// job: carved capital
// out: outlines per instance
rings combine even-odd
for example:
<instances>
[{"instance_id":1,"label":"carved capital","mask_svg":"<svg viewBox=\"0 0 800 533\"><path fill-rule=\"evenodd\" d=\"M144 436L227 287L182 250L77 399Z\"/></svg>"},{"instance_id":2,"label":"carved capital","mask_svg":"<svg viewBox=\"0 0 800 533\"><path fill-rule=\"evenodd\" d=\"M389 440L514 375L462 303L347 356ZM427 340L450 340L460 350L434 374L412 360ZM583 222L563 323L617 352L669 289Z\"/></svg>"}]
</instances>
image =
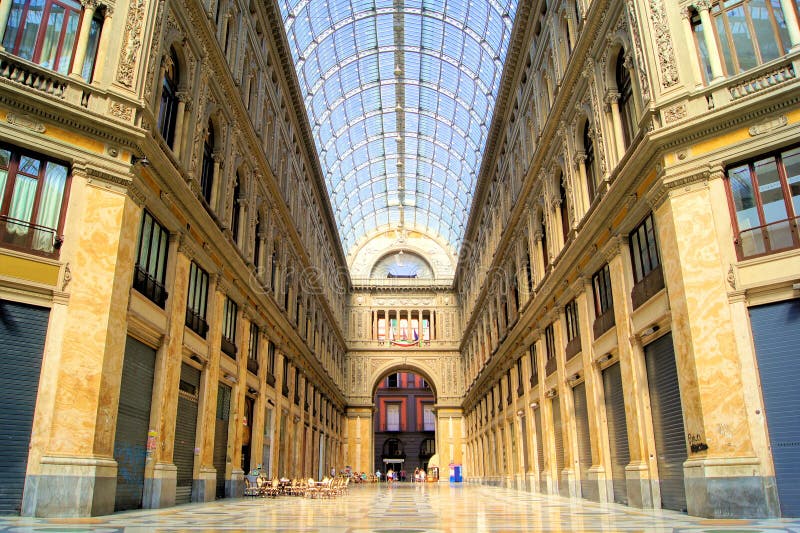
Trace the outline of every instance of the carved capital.
<instances>
[{"instance_id":1,"label":"carved capital","mask_svg":"<svg viewBox=\"0 0 800 533\"><path fill-rule=\"evenodd\" d=\"M712 1L710 0L696 0L693 4L695 8L699 11L708 11L710 10L712 5Z\"/></svg>"},{"instance_id":2,"label":"carved capital","mask_svg":"<svg viewBox=\"0 0 800 533\"><path fill-rule=\"evenodd\" d=\"M87 10L91 10L92 11L96 10L99 5L99 0L80 0L81 5Z\"/></svg>"}]
</instances>

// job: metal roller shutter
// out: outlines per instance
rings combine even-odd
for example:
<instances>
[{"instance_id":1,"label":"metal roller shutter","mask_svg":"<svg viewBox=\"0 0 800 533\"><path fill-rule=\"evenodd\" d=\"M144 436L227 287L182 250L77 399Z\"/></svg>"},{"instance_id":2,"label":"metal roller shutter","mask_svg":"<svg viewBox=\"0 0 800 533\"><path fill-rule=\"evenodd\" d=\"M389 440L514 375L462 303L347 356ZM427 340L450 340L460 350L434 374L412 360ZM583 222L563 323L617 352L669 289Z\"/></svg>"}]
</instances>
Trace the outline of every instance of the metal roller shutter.
<instances>
[{"instance_id":1,"label":"metal roller shutter","mask_svg":"<svg viewBox=\"0 0 800 533\"><path fill-rule=\"evenodd\" d=\"M536 409L534 412L534 421L535 425L537 449L536 458L536 469L540 477L540 486L539 488L540 492L546 492L546 485L542 476L544 463L544 453L542 433L541 414L541 409Z\"/></svg>"},{"instance_id":2,"label":"metal roller shutter","mask_svg":"<svg viewBox=\"0 0 800 533\"><path fill-rule=\"evenodd\" d=\"M800 517L800 485L797 481L800 477L800 424L797 417L800 412L800 396L797 385L800 380L800 301L798 299L750 308L749 310L756 352L773 461L782 515L786 517Z\"/></svg>"},{"instance_id":3,"label":"metal roller shutter","mask_svg":"<svg viewBox=\"0 0 800 533\"><path fill-rule=\"evenodd\" d=\"M37 397L43 351L49 316L49 309L0 300L0 450L0 515L20 514L27 467L30 440Z\"/></svg>"},{"instance_id":4,"label":"metal roller shutter","mask_svg":"<svg viewBox=\"0 0 800 533\"><path fill-rule=\"evenodd\" d=\"M603 370L604 391L610 450L610 454L614 496L614 502L619 503L628 504L625 469L630 461L625 414L624 398L622 386L621 373L619 364L615 364Z\"/></svg>"},{"instance_id":5,"label":"metal roller shutter","mask_svg":"<svg viewBox=\"0 0 800 533\"><path fill-rule=\"evenodd\" d=\"M191 502L193 480L194 452L196 438L196 429L198 410L198 398L200 379L200 371L188 365L183 363L181 369L173 458L177 471L176 495L175 504Z\"/></svg>"},{"instance_id":6,"label":"metal roller shutter","mask_svg":"<svg viewBox=\"0 0 800 533\"><path fill-rule=\"evenodd\" d=\"M228 431L232 388L220 382L218 387L217 406L214 444L213 459L213 464L216 471L216 498L225 498L225 487L227 459L228 439Z\"/></svg>"},{"instance_id":7,"label":"metal roller shutter","mask_svg":"<svg viewBox=\"0 0 800 533\"><path fill-rule=\"evenodd\" d=\"M686 512L686 500L683 464L688 458L676 364L671 333L649 344L644 347L656 452L662 503L663 508Z\"/></svg>"},{"instance_id":8,"label":"metal roller shutter","mask_svg":"<svg viewBox=\"0 0 800 533\"><path fill-rule=\"evenodd\" d=\"M115 504L115 511L141 508L142 503L146 458L146 448L149 426L156 351L152 348L131 337L127 337L121 378L119 407L115 434L114 457L118 464Z\"/></svg>"},{"instance_id":9,"label":"metal roller shutter","mask_svg":"<svg viewBox=\"0 0 800 533\"><path fill-rule=\"evenodd\" d=\"M588 412L585 383L581 383L574 387L573 392L576 426L581 493L584 498L596 493L596 490L592 490L592 483L588 477L588 472L592 465L592 453L590 439Z\"/></svg>"},{"instance_id":10,"label":"metal roller shutter","mask_svg":"<svg viewBox=\"0 0 800 533\"><path fill-rule=\"evenodd\" d=\"M558 397L554 397L551 402L552 406L553 425L554 429L555 457L555 464L556 468L555 477L556 493L560 493L562 488L566 491L561 495L568 495L566 492L568 488L565 486L562 487L561 480L562 471L564 470L564 451L563 432L560 409L560 402Z\"/></svg>"}]
</instances>

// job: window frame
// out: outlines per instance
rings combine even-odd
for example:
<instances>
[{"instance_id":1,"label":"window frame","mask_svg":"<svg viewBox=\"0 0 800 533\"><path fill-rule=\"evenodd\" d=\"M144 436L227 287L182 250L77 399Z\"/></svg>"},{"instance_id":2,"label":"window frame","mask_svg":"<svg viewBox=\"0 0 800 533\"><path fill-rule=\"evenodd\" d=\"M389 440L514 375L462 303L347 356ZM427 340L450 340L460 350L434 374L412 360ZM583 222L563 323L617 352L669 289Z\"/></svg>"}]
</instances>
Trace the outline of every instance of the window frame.
<instances>
[{"instance_id":1,"label":"window frame","mask_svg":"<svg viewBox=\"0 0 800 533\"><path fill-rule=\"evenodd\" d=\"M193 260L190 265L185 325L205 339L208 331L208 326L206 319L208 302L209 282L209 274Z\"/></svg>"},{"instance_id":2,"label":"window frame","mask_svg":"<svg viewBox=\"0 0 800 533\"><path fill-rule=\"evenodd\" d=\"M800 156L800 144L796 144L759 154L754 157L726 165L724 181L731 219L731 223L734 236L733 242L737 256L740 261L773 254L793 249L800 247L800 236L798 232L798 223L800 223L800 215L795 208L792 199L792 194L785 165L783 159L784 154L796 151ZM771 159L775 162L782 195L783 203L787 218L776 222L766 223L762 195L758 185L758 179L755 164ZM760 225L751 228L740 229L737 211L730 182L730 171L736 167L748 166L750 180L749 184L754 195L755 205ZM746 231L759 230L763 233L769 225L785 221L789 223L793 245L776 249L772 248L769 236L761 237L764 248L763 252L745 255L741 242L741 235Z\"/></svg>"},{"instance_id":3,"label":"window frame","mask_svg":"<svg viewBox=\"0 0 800 533\"><path fill-rule=\"evenodd\" d=\"M158 221L147 209L143 210L139 234L137 241L137 255L135 259L134 268L133 288L157 305L163 309L168 295L166 288L166 272L169 259L169 231L163 226ZM156 256L153 258L153 240L158 237ZM145 244L143 240L146 234L148 235L148 242L145 251ZM142 264L142 253L146 253L145 264ZM151 261L156 263L151 265Z\"/></svg>"},{"instance_id":4,"label":"window frame","mask_svg":"<svg viewBox=\"0 0 800 533\"><path fill-rule=\"evenodd\" d=\"M64 228L71 187L72 175L72 167L68 162L60 160L6 143L0 143L0 150L9 151L8 164L6 168L5 189L0 191L0 223L4 222L4 226L0 232L0 246L7 248L19 250L25 253L56 259L60 258L60 249L64 239ZM39 168L36 178L36 192L28 221L19 220L19 224L24 224L30 229L21 244L9 242L5 239L9 217L15 187L20 171L19 167L22 156L39 161ZM32 221L39 219L44 184L47 177L47 169L49 164L60 166L66 169L63 187L60 192L61 196L58 218L55 229ZM52 251L35 249L33 241L35 232L44 230L53 234L52 243ZM32 176L23 172L24 177L32 178Z\"/></svg>"}]
</instances>

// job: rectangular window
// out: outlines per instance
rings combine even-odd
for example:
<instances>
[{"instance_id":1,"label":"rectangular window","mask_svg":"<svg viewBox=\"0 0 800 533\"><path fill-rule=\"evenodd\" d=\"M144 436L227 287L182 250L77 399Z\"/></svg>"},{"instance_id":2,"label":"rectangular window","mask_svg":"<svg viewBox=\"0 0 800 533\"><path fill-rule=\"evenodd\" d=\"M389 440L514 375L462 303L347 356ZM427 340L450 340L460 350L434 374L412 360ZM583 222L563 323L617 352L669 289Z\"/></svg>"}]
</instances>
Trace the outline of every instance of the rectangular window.
<instances>
[{"instance_id":1,"label":"rectangular window","mask_svg":"<svg viewBox=\"0 0 800 533\"><path fill-rule=\"evenodd\" d=\"M611 328L615 323L612 289L609 266L606 263L601 269L594 274L592 278L593 290L593 295L596 317L593 326L593 333L595 338L599 337L603 333Z\"/></svg>"},{"instance_id":2,"label":"rectangular window","mask_svg":"<svg viewBox=\"0 0 800 533\"><path fill-rule=\"evenodd\" d=\"M520 397L524 393L523 376L523 370L522 357L517 359L516 363L517 377L518 377L517 382L518 386L517 387L517 392Z\"/></svg>"},{"instance_id":3,"label":"rectangular window","mask_svg":"<svg viewBox=\"0 0 800 533\"><path fill-rule=\"evenodd\" d=\"M299 405L300 395L299 385L300 379L300 371L298 367L295 367L294 378L294 403Z\"/></svg>"},{"instance_id":4,"label":"rectangular window","mask_svg":"<svg viewBox=\"0 0 800 533\"><path fill-rule=\"evenodd\" d=\"M64 75L69 73L77 42L82 12L81 3L75 0L12 0L8 21L3 38L3 47L12 54ZM91 63L93 67L97 39L99 35L99 27L93 42L92 28L90 28L87 56L92 58ZM81 69L86 70L86 61Z\"/></svg>"},{"instance_id":5,"label":"rectangular window","mask_svg":"<svg viewBox=\"0 0 800 533\"><path fill-rule=\"evenodd\" d=\"M538 370L537 361L536 344L535 342L530 345L529 350L529 354L531 369L531 373L530 384L533 389L538 383Z\"/></svg>"},{"instance_id":6,"label":"rectangular window","mask_svg":"<svg viewBox=\"0 0 800 533\"><path fill-rule=\"evenodd\" d=\"M231 357L235 358L238 350L236 346L236 335L238 307L236 303L228 297L226 297L223 309L223 318L221 348L222 351Z\"/></svg>"},{"instance_id":7,"label":"rectangular window","mask_svg":"<svg viewBox=\"0 0 800 533\"><path fill-rule=\"evenodd\" d=\"M20 151L16 147L0 146L0 245L47 257L57 257L63 239L61 235L68 185L70 179L69 168L64 164L53 161L39 155Z\"/></svg>"},{"instance_id":8,"label":"rectangular window","mask_svg":"<svg viewBox=\"0 0 800 533\"><path fill-rule=\"evenodd\" d=\"M435 416L434 412L433 405L429 404L423 404L423 431L435 431Z\"/></svg>"},{"instance_id":9,"label":"rectangular window","mask_svg":"<svg viewBox=\"0 0 800 533\"><path fill-rule=\"evenodd\" d=\"M568 360L577 354L581 351L581 344L579 322L579 318L576 300L571 300L565 307L565 319L567 343L565 347L565 355Z\"/></svg>"},{"instance_id":10,"label":"rectangular window","mask_svg":"<svg viewBox=\"0 0 800 533\"><path fill-rule=\"evenodd\" d=\"M288 397L289 392L288 381L289 363L288 359L284 354L283 361L283 365L282 388L282 395Z\"/></svg>"},{"instance_id":11,"label":"rectangular window","mask_svg":"<svg viewBox=\"0 0 800 533\"><path fill-rule=\"evenodd\" d=\"M400 404L386 404L386 431L400 431Z\"/></svg>"},{"instance_id":12,"label":"rectangular window","mask_svg":"<svg viewBox=\"0 0 800 533\"><path fill-rule=\"evenodd\" d=\"M167 293L165 287L165 280L169 235L166 229L157 222L149 212L145 210L143 214L139 237L133 284L133 288L164 309Z\"/></svg>"},{"instance_id":13,"label":"rectangular window","mask_svg":"<svg viewBox=\"0 0 800 533\"><path fill-rule=\"evenodd\" d=\"M247 370L257 375L259 369L258 358L259 332L259 327L255 324L251 322L250 327L250 332L248 350Z\"/></svg>"},{"instance_id":14,"label":"rectangular window","mask_svg":"<svg viewBox=\"0 0 800 533\"><path fill-rule=\"evenodd\" d=\"M726 183L731 209L735 215L733 222L736 237L734 241L739 259L768 254L800 246L800 235L798 235L798 215L800 211L800 147L796 146L758 159L729 167L726 172L727 178Z\"/></svg>"},{"instance_id":15,"label":"rectangular window","mask_svg":"<svg viewBox=\"0 0 800 533\"><path fill-rule=\"evenodd\" d=\"M660 262L652 213L645 218L645 219L630 235L629 241L634 270L634 280L637 284L652 271L660 266Z\"/></svg>"},{"instance_id":16,"label":"rectangular window","mask_svg":"<svg viewBox=\"0 0 800 533\"><path fill-rule=\"evenodd\" d=\"M268 340L267 343L268 357L267 355L268 368L268 372L274 375L275 371L275 347L274 343L270 340Z\"/></svg>"},{"instance_id":17,"label":"rectangular window","mask_svg":"<svg viewBox=\"0 0 800 533\"><path fill-rule=\"evenodd\" d=\"M554 338L554 331L553 324L551 324L546 327L544 332L546 352L546 365L547 369L546 374L550 375L555 368L556 354L556 350Z\"/></svg>"},{"instance_id":18,"label":"rectangular window","mask_svg":"<svg viewBox=\"0 0 800 533\"><path fill-rule=\"evenodd\" d=\"M387 378L387 387L394 388L396 388L400 386L400 381L399 374L397 373L392 373L394 374L390 374Z\"/></svg>"},{"instance_id":19,"label":"rectangular window","mask_svg":"<svg viewBox=\"0 0 800 533\"><path fill-rule=\"evenodd\" d=\"M186 325L193 331L203 337L205 337L208 330L208 326L206 319L207 300L209 279L208 274L195 263L193 261L190 265L189 278L189 285L186 314Z\"/></svg>"}]
</instances>

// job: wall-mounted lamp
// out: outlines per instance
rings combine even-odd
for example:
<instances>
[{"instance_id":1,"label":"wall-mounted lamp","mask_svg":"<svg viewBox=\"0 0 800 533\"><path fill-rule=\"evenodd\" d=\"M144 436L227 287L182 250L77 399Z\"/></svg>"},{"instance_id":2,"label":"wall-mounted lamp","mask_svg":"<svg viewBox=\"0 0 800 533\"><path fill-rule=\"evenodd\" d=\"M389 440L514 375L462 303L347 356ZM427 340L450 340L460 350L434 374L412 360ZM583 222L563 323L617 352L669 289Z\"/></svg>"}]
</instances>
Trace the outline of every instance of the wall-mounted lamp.
<instances>
[{"instance_id":1,"label":"wall-mounted lamp","mask_svg":"<svg viewBox=\"0 0 800 533\"><path fill-rule=\"evenodd\" d=\"M258 390L252 387L248 387L248 393L252 395L258 395Z\"/></svg>"},{"instance_id":2,"label":"wall-mounted lamp","mask_svg":"<svg viewBox=\"0 0 800 533\"><path fill-rule=\"evenodd\" d=\"M536 410L534 409L538 409L539 405L538 402L534 401L530 403L530 408Z\"/></svg>"},{"instance_id":3,"label":"wall-mounted lamp","mask_svg":"<svg viewBox=\"0 0 800 533\"><path fill-rule=\"evenodd\" d=\"M231 374L227 373L222 377L227 380L233 383L237 383L238 382L238 378Z\"/></svg>"},{"instance_id":4,"label":"wall-mounted lamp","mask_svg":"<svg viewBox=\"0 0 800 533\"><path fill-rule=\"evenodd\" d=\"M150 165L150 163L149 159L145 156L140 156L132 155L131 158L131 165L135 166L136 164L143 166L141 167L146 167Z\"/></svg>"},{"instance_id":5,"label":"wall-mounted lamp","mask_svg":"<svg viewBox=\"0 0 800 533\"><path fill-rule=\"evenodd\" d=\"M519 409L516 413L518 417L522 417L524 415L524 411L523 409Z\"/></svg>"},{"instance_id":6,"label":"wall-mounted lamp","mask_svg":"<svg viewBox=\"0 0 800 533\"><path fill-rule=\"evenodd\" d=\"M578 381L580 378L581 377L579 373L576 373L567 378L567 382L570 384L572 384Z\"/></svg>"},{"instance_id":7,"label":"wall-mounted lamp","mask_svg":"<svg viewBox=\"0 0 800 533\"><path fill-rule=\"evenodd\" d=\"M295 415L293 419L294 423L298 423L300 421L300 417L296 415Z\"/></svg>"},{"instance_id":8,"label":"wall-mounted lamp","mask_svg":"<svg viewBox=\"0 0 800 533\"><path fill-rule=\"evenodd\" d=\"M653 324L641 332L641 336L644 337L649 336L653 334L658 331L659 331L660 327L658 324Z\"/></svg>"},{"instance_id":9,"label":"wall-mounted lamp","mask_svg":"<svg viewBox=\"0 0 800 533\"><path fill-rule=\"evenodd\" d=\"M556 388L551 388L545 392L545 397L549 398L553 398L557 396L557 392Z\"/></svg>"}]
</instances>

